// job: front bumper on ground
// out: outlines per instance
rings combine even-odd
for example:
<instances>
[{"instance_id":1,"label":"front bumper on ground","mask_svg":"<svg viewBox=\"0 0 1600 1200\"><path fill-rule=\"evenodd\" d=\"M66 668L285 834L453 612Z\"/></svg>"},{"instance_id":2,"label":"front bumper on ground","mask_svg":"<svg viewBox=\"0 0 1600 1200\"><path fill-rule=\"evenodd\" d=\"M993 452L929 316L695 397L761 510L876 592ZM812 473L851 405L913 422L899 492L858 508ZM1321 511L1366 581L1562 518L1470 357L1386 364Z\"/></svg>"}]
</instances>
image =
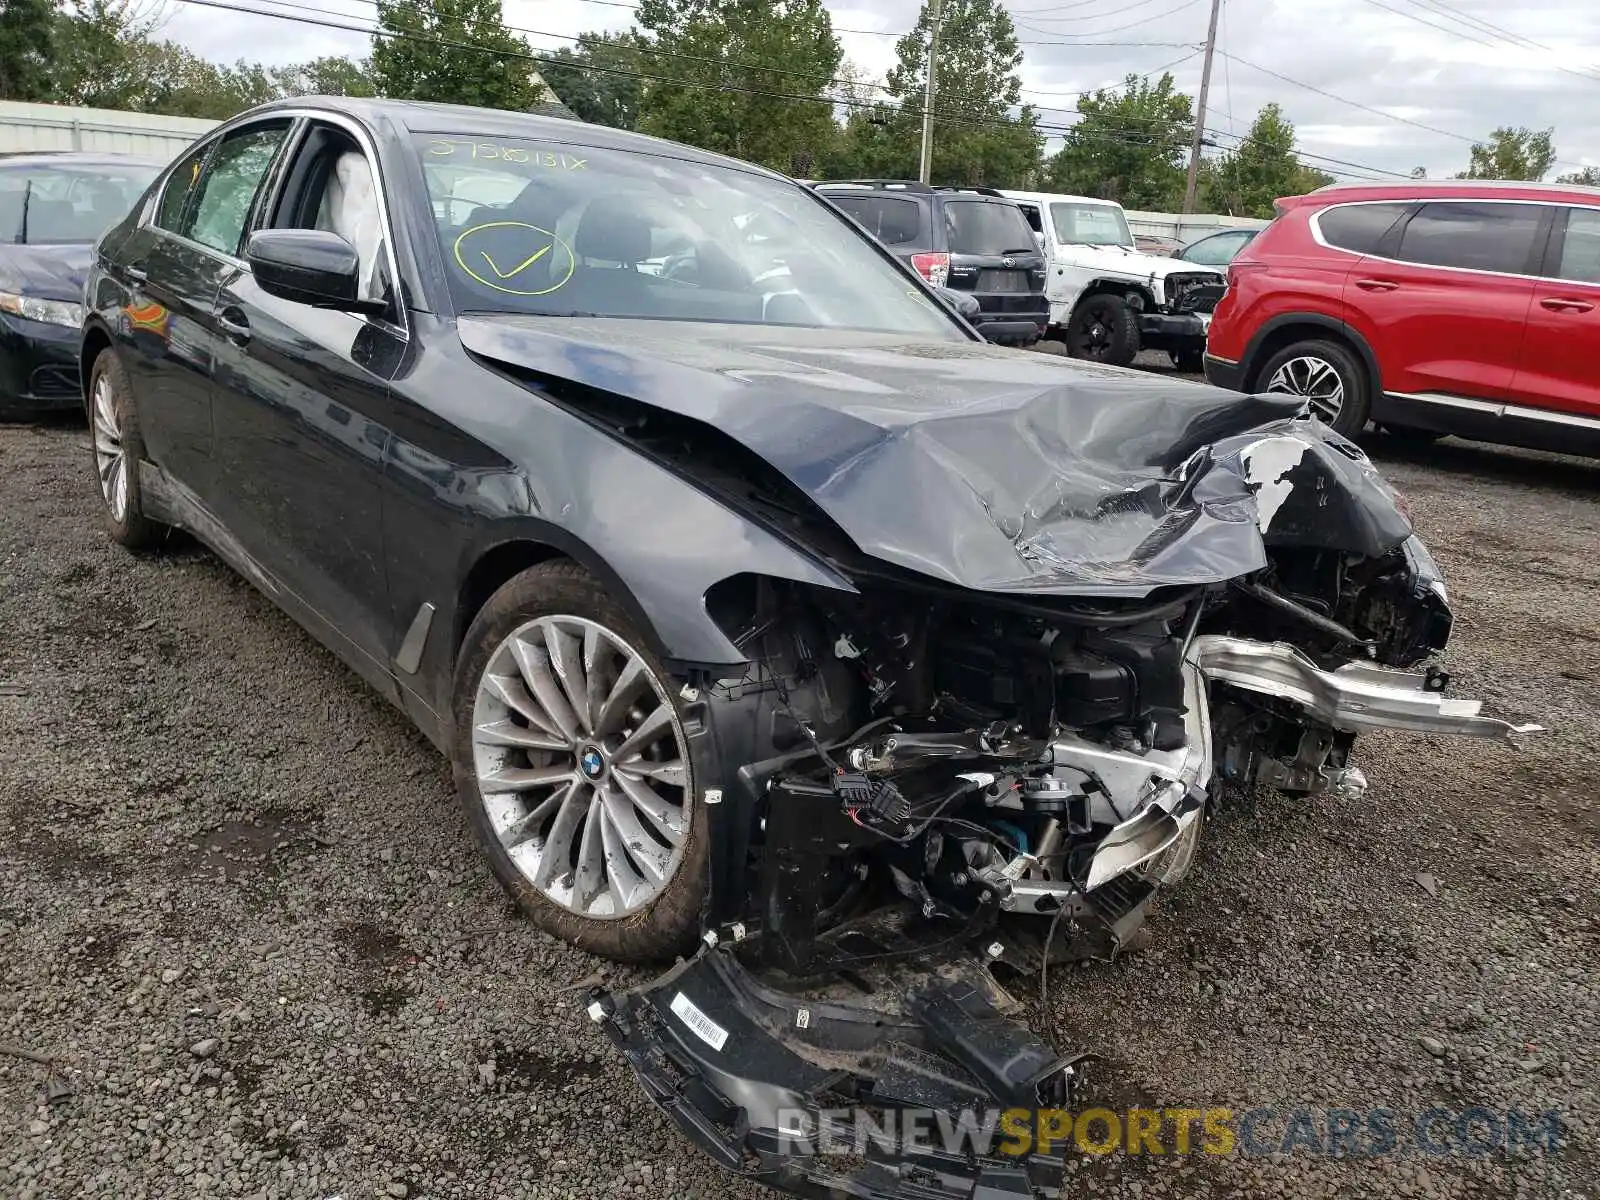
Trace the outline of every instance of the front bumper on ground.
<instances>
[{"instance_id":1,"label":"front bumper on ground","mask_svg":"<svg viewBox=\"0 0 1600 1200\"><path fill-rule=\"evenodd\" d=\"M1060 1195L1064 1160L1052 1153L1004 1153L999 1115L1056 1111L1071 1105L1083 1058L1063 1058L1002 1014L993 1001L1004 995L976 959L916 962L921 982L883 1008L828 995L798 996L771 990L744 969L732 948L718 945L639 990L592 994L588 1012L621 1051L651 1099L704 1151L725 1168L807 1200L1049 1200ZM934 1114L973 1121L967 1138L938 1129ZM989 1114L988 1133L978 1132L984 1112ZM860 1114L872 1114L865 1139Z\"/></svg>"},{"instance_id":2,"label":"front bumper on ground","mask_svg":"<svg viewBox=\"0 0 1600 1200\"><path fill-rule=\"evenodd\" d=\"M81 331L74 327L53 325L6 315L0 317L0 415L20 415L81 409L83 404L78 361Z\"/></svg>"},{"instance_id":3,"label":"front bumper on ground","mask_svg":"<svg viewBox=\"0 0 1600 1200\"><path fill-rule=\"evenodd\" d=\"M1158 313L1144 312L1139 314L1140 343L1143 348L1179 352L1204 350L1206 342L1208 322L1202 315L1191 312L1179 313Z\"/></svg>"}]
</instances>

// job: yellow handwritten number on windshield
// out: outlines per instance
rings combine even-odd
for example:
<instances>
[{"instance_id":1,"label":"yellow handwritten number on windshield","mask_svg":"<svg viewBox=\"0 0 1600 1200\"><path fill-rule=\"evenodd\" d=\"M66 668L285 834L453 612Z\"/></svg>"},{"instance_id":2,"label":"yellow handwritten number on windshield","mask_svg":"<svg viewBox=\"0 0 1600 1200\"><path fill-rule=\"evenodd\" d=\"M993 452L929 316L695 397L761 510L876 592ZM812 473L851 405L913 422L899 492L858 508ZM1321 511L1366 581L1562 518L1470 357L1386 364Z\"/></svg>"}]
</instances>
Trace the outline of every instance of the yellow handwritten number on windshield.
<instances>
[{"instance_id":1,"label":"yellow handwritten number on windshield","mask_svg":"<svg viewBox=\"0 0 1600 1200\"><path fill-rule=\"evenodd\" d=\"M493 290L520 296L540 296L556 291L570 280L575 270L575 256L566 242L552 231L528 223L513 221L496 221L478 225L461 232L454 244L454 258L459 267L475 281ZM546 286L535 288L517 287L512 282L553 254ZM478 236L495 229L513 229L524 231L523 235L489 239ZM490 242L500 242L497 248Z\"/></svg>"}]
</instances>

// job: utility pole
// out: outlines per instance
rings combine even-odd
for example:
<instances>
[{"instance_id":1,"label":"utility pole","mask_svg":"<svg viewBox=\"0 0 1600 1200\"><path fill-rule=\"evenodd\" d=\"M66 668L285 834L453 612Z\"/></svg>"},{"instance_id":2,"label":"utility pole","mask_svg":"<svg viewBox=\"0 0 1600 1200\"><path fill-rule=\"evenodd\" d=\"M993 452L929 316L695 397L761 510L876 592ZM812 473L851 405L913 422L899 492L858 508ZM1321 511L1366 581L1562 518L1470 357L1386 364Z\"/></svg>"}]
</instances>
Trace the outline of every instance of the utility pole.
<instances>
[{"instance_id":1,"label":"utility pole","mask_svg":"<svg viewBox=\"0 0 1600 1200\"><path fill-rule=\"evenodd\" d=\"M936 89L936 66L942 7L942 0L932 0L931 13L931 29L925 89L924 109L922 121L919 178L923 184L930 183L931 171L933 118L933 108Z\"/></svg>"},{"instance_id":2,"label":"utility pole","mask_svg":"<svg viewBox=\"0 0 1600 1200\"><path fill-rule=\"evenodd\" d=\"M1222 0L1211 0L1209 27L1205 47L1202 78L1190 158L1188 166L1184 198L1181 215L1193 213L1197 189L1199 164L1202 145L1219 16Z\"/></svg>"}]
</instances>

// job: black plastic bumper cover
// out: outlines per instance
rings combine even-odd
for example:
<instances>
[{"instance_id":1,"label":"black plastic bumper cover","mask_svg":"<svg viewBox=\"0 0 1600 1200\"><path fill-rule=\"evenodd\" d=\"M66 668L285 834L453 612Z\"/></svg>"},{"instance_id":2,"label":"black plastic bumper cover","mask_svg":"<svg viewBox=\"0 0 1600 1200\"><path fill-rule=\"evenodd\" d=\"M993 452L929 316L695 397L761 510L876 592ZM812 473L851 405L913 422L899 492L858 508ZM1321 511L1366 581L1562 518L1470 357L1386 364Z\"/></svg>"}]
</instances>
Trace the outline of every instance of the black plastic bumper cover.
<instances>
[{"instance_id":1,"label":"black plastic bumper cover","mask_svg":"<svg viewBox=\"0 0 1600 1200\"><path fill-rule=\"evenodd\" d=\"M1206 342L1207 328L1201 318L1192 312L1178 313L1147 313L1139 314L1139 325L1142 344L1148 348L1178 350L1190 349L1203 350Z\"/></svg>"},{"instance_id":2,"label":"black plastic bumper cover","mask_svg":"<svg viewBox=\"0 0 1600 1200\"><path fill-rule=\"evenodd\" d=\"M719 948L702 954L635 992L593 992L588 1010L625 1057L652 1101L721 1166L777 1190L813 1200L1051 1200L1060 1196L1064 1161L1058 1156L1035 1153L1020 1157L931 1144L866 1145L847 1158L816 1153L819 1143L792 1126L800 1112L813 1118L856 1102L881 1108L910 1107L955 1112L998 1103L990 1088L929 1047L947 1032L919 1020L928 1004L914 1001L898 1021L875 1011L839 1003L801 1000L770 990L745 971L731 952ZM973 992L959 988L931 999L947 1019L975 1009ZM981 1040L985 1016L962 1031ZM1071 1076L1070 1060L1056 1060L1055 1069ZM1037 1056L1026 1068L1038 1074Z\"/></svg>"}]
</instances>

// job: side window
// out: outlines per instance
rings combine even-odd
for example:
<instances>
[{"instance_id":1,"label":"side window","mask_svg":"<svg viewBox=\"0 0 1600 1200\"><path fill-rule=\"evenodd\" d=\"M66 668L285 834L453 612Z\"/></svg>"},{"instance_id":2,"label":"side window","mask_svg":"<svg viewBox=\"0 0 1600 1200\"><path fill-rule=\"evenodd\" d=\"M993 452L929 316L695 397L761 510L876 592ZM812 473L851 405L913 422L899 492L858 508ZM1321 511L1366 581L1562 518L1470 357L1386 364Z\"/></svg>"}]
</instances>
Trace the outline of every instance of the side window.
<instances>
[{"instance_id":1,"label":"side window","mask_svg":"<svg viewBox=\"0 0 1600 1200\"><path fill-rule=\"evenodd\" d=\"M1360 254L1374 253L1384 237L1409 208L1407 203L1375 203L1345 205L1327 209L1317 215L1316 220L1321 236L1329 245Z\"/></svg>"},{"instance_id":2,"label":"side window","mask_svg":"<svg viewBox=\"0 0 1600 1200\"><path fill-rule=\"evenodd\" d=\"M1043 234L1043 226L1040 211L1037 206L1028 204L1018 204L1032 231L1037 234Z\"/></svg>"},{"instance_id":3,"label":"side window","mask_svg":"<svg viewBox=\"0 0 1600 1200\"><path fill-rule=\"evenodd\" d=\"M1427 203L1412 217L1402 236L1397 256L1405 262L1499 273L1527 274L1529 258L1547 206L1530 204L1484 203Z\"/></svg>"},{"instance_id":4,"label":"side window","mask_svg":"<svg viewBox=\"0 0 1600 1200\"><path fill-rule=\"evenodd\" d=\"M154 220L155 226L177 233L183 232L183 220L199 180L206 155L210 152L214 142L207 141L192 151L172 172L165 183Z\"/></svg>"},{"instance_id":5,"label":"side window","mask_svg":"<svg viewBox=\"0 0 1600 1200\"><path fill-rule=\"evenodd\" d=\"M1590 283L1600 283L1600 210L1581 208L1567 209L1568 220L1560 260L1556 274L1560 279Z\"/></svg>"},{"instance_id":6,"label":"side window","mask_svg":"<svg viewBox=\"0 0 1600 1200\"><path fill-rule=\"evenodd\" d=\"M1237 232L1214 235L1205 239L1182 256L1186 259L1199 265L1218 266L1227 265L1237 253L1246 238L1245 232Z\"/></svg>"},{"instance_id":7,"label":"side window","mask_svg":"<svg viewBox=\"0 0 1600 1200\"><path fill-rule=\"evenodd\" d=\"M254 126L227 137L219 146L199 178L196 199L184 233L196 242L227 254L237 252L255 195L288 131L288 122L265 126Z\"/></svg>"},{"instance_id":8,"label":"side window","mask_svg":"<svg viewBox=\"0 0 1600 1200\"><path fill-rule=\"evenodd\" d=\"M347 144L343 149L335 151L328 169L316 219L316 228L334 232L347 240L357 251L360 273L359 296L365 300L386 299L387 285L383 227L377 180L371 166L359 149Z\"/></svg>"},{"instance_id":9,"label":"side window","mask_svg":"<svg viewBox=\"0 0 1600 1200\"><path fill-rule=\"evenodd\" d=\"M906 198L877 195L862 195L827 192L829 199L854 218L879 240L889 246L908 246L922 241L922 210L917 202Z\"/></svg>"}]
</instances>

